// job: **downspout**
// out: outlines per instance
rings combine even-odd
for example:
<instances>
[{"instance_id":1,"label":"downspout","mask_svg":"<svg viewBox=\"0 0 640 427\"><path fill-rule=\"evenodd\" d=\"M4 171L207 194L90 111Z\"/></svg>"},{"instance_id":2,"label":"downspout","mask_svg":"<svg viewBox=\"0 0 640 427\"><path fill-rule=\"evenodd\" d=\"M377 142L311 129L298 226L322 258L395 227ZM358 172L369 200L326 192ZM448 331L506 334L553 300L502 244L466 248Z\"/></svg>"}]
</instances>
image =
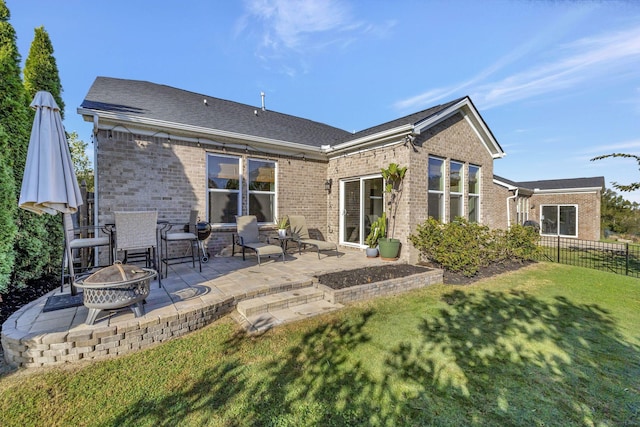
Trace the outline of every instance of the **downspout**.
<instances>
[{"instance_id":1,"label":"downspout","mask_svg":"<svg viewBox=\"0 0 640 427\"><path fill-rule=\"evenodd\" d=\"M507 205L507 222L508 230L511 226L510 207L510 200L515 199L519 196L518 195L519 188L516 188L515 191L514 195L512 196L507 197L506 201Z\"/></svg>"},{"instance_id":2,"label":"downspout","mask_svg":"<svg viewBox=\"0 0 640 427\"><path fill-rule=\"evenodd\" d=\"M99 130L99 119L97 114L93 114L93 132L94 140L93 161L94 183L94 223L100 220L98 215L99 209L99 194L98 190L99 186L99 179L97 158L98 154L99 144L98 136Z\"/></svg>"}]
</instances>

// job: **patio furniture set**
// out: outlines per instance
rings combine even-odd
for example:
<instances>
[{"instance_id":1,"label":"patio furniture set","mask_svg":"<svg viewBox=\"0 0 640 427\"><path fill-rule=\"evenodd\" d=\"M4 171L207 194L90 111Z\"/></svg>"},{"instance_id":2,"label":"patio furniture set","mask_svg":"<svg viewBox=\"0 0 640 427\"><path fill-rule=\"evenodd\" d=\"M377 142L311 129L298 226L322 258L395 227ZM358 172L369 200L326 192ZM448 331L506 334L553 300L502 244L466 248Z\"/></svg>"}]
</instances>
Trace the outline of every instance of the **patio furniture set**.
<instances>
[{"instance_id":1,"label":"patio furniture set","mask_svg":"<svg viewBox=\"0 0 640 427\"><path fill-rule=\"evenodd\" d=\"M169 265L191 261L194 269L197 257L200 273L202 269L202 262L207 262L209 257L203 244L211 229L206 223L198 223L198 210L191 210L188 225L176 224L158 220L156 211L129 212L114 212L115 222L99 228L106 236L76 237L78 229L73 227L71 215L65 215L65 249L62 270L62 287L67 276L69 279L71 295L75 295L76 287L83 288L83 304L89 308L86 324L94 324L99 311L130 307L137 318L144 315L144 299L148 296L150 280L158 276L159 287L162 287L162 278L167 277ZM295 242L299 252L308 245L315 248L320 259L320 251L335 251L338 255L337 244L311 238L306 223L304 216L289 216L290 233L276 237L277 244L272 243L273 237L261 238L256 216L247 215L236 217L237 231L233 238L232 257L235 253L236 245L241 248L244 261L246 248L254 251L260 266L262 257L281 256L284 263L288 242ZM100 247L109 245L109 266L96 265L97 271L90 269L82 273L74 271L73 250ZM190 254L173 256L168 245L180 242L189 242ZM144 261L144 269L126 263ZM69 271L65 275L65 265Z\"/></svg>"}]
</instances>

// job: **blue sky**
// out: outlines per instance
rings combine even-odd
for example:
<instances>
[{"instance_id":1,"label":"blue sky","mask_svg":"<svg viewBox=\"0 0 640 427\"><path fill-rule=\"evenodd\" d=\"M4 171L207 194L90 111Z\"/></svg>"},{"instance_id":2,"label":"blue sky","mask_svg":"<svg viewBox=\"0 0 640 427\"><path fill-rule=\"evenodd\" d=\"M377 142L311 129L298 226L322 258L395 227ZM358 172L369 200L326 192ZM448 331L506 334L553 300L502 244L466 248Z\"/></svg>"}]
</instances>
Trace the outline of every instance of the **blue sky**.
<instances>
[{"instance_id":1,"label":"blue sky","mask_svg":"<svg viewBox=\"0 0 640 427\"><path fill-rule=\"evenodd\" d=\"M90 142L91 125L75 113L96 76L145 80L252 105L260 106L260 91L266 92L266 108L306 118L355 132L468 94L508 156L495 162L495 173L515 181L596 176L604 176L609 188L612 181L627 183L640 180L637 162L620 158L589 162L593 156L615 152L640 154L640 1L431 1L279 0L213 1L201 0L163 1L7 0L22 59L26 59L36 27L43 25L51 37L64 90L66 131L77 131L83 141ZM623 194L627 199L640 202L640 192Z\"/></svg>"}]
</instances>

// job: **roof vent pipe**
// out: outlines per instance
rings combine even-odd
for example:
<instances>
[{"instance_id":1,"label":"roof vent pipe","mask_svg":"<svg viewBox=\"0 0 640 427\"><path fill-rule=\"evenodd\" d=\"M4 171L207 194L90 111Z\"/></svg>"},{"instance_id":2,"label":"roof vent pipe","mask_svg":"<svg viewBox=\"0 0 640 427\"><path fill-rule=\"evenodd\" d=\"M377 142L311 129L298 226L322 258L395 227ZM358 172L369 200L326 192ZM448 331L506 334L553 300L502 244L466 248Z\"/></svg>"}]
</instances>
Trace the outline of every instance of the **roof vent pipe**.
<instances>
[{"instance_id":1,"label":"roof vent pipe","mask_svg":"<svg viewBox=\"0 0 640 427\"><path fill-rule=\"evenodd\" d=\"M265 93L263 92L261 92L262 110L263 111L265 111L266 107L265 109Z\"/></svg>"}]
</instances>

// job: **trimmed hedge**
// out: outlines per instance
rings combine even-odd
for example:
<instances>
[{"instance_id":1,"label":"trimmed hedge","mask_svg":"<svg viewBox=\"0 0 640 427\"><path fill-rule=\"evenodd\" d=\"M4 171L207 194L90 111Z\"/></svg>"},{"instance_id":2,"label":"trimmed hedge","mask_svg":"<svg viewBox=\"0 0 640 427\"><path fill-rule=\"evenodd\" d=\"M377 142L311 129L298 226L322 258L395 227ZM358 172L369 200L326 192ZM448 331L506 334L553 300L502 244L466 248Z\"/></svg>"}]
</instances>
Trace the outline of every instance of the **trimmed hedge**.
<instances>
[{"instance_id":1,"label":"trimmed hedge","mask_svg":"<svg viewBox=\"0 0 640 427\"><path fill-rule=\"evenodd\" d=\"M472 276L478 272L479 268L490 264L508 259L523 260L534 260L537 253L539 236L532 227L525 227L521 225L514 225L508 230L491 230L486 226L476 223L472 223L459 216L452 222L444 224L432 218L417 226L416 232L409 236L409 240L420 252L422 257L450 271L461 272L467 276Z\"/></svg>"}]
</instances>

